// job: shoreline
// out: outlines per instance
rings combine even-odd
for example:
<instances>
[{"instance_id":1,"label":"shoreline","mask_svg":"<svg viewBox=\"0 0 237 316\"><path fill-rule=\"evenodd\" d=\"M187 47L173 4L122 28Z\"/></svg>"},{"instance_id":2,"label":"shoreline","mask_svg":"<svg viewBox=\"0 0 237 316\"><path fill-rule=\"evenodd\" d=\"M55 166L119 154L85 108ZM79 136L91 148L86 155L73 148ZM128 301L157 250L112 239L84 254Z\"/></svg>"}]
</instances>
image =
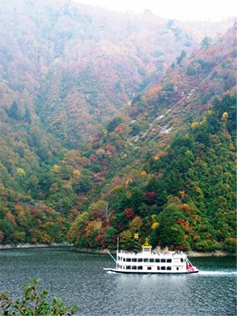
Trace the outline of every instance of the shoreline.
<instances>
[{"instance_id":1,"label":"shoreline","mask_svg":"<svg viewBox=\"0 0 237 316\"><path fill-rule=\"evenodd\" d=\"M10 244L4 245L0 245L0 251L3 250L20 249L24 249L41 248L48 248L69 247L73 247L73 245L72 244L64 243L52 243L50 244L22 244L14 245Z\"/></svg>"},{"instance_id":2,"label":"shoreline","mask_svg":"<svg viewBox=\"0 0 237 316\"><path fill-rule=\"evenodd\" d=\"M192 258L193 257L226 257L230 256L235 257L236 255L236 253L231 253L223 251L217 250L215 251L209 252L205 252L189 251L184 253L186 253L188 257Z\"/></svg>"},{"instance_id":3,"label":"shoreline","mask_svg":"<svg viewBox=\"0 0 237 316\"><path fill-rule=\"evenodd\" d=\"M208 252L186 251L188 252L184 251L184 252L187 256L191 258L194 257L226 257L231 256L233 257L237 255L236 253L231 253L223 251L217 250L216 251ZM77 248L73 246L72 249L73 250L78 252L81 253L95 254L106 255L108 254L108 249L104 249L100 250L84 248ZM116 250L110 250L110 253L114 255L116 254Z\"/></svg>"},{"instance_id":4,"label":"shoreline","mask_svg":"<svg viewBox=\"0 0 237 316\"><path fill-rule=\"evenodd\" d=\"M108 249L96 249L82 248L78 248L68 243L53 243L51 244L23 244L13 245L9 244L5 245L0 245L0 251L3 250L23 249L44 248L58 248L62 247L69 248L74 251L81 253L94 254L104 255L108 255ZM217 250L216 251L208 252L188 251L184 253L186 253L188 257L192 258L193 257L223 257L232 256L232 257L237 255L236 253L231 253L223 251ZM112 254L116 254L116 250L113 250L109 252Z\"/></svg>"}]
</instances>

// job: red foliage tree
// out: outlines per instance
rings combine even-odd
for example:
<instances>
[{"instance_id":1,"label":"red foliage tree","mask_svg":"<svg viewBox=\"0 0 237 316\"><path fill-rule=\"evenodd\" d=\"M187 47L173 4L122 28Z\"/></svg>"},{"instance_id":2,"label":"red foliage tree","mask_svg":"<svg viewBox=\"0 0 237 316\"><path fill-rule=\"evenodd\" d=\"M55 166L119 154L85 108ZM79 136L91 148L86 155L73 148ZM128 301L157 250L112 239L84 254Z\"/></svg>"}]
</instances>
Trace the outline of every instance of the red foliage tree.
<instances>
[{"instance_id":1,"label":"red foliage tree","mask_svg":"<svg viewBox=\"0 0 237 316\"><path fill-rule=\"evenodd\" d=\"M125 214L128 219L132 218L134 215L134 211L130 208L126 208L124 211Z\"/></svg>"}]
</instances>

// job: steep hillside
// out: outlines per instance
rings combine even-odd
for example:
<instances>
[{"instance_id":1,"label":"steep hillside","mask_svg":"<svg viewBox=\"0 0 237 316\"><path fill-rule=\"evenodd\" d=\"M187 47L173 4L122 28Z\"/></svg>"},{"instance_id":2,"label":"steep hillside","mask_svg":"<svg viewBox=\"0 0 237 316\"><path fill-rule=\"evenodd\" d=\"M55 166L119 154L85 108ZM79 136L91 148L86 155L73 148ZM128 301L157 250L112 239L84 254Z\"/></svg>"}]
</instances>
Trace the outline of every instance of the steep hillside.
<instances>
[{"instance_id":1,"label":"steep hillside","mask_svg":"<svg viewBox=\"0 0 237 316\"><path fill-rule=\"evenodd\" d=\"M117 235L122 234L126 247L130 248L133 233L138 230L142 237L149 234L153 244L167 244L173 247L203 249L233 249L234 226L232 222L233 208L234 111L233 113L235 82L234 66L236 57L235 27L216 39L204 38L200 47L192 37L191 26L187 32L182 31L182 23L161 19L148 13L141 15L120 14L78 4L72 1L60 0L51 1L11 0L2 2L0 17L0 196L0 239L2 243L37 242L60 242L65 240L70 227L68 239L78 245L102 248L113 245ZM178 244L168 240L162 231L169 206L179 213L174 229L178 229ZM214 208L220 204L218 223L213 220ZM210 236L210 244L205 244L206 235L202 233L203 225ZM190 231L184 229L182 219L189 223ZM213 27L205 26L208 35ZM187 136L174 139L179 133ZM219 25L219 31L227 27ZM218 166L218 173L213 166ZM209 172L214 176L209 179ZM219 199L212 198L218 194ZM182 164L187 163L188 169ZM203 169L206 173L198 172Z\"/></svg>"},{"instance_id":2,"label":"steep hillside","mask_svg":"<svg viewBox=\"0 0 237 316\"><path fill-rule=\"evenodd\" d=\"M145 93L135 98L132 103L127 109L128 113L133 119L133 140L135 144L145 148L149 147L155 155L156 150L163 148L169 143L168 139L178 130L187 129L187 124L192 122L199 117L202 112L210 108L214 99L221 96L226 93L231 93L236 90L236 76L235 72L236 58L236 33L237 23L224 34L214 41L210 38L205 37L201 44L200 48L194 51L189 58L184 51L170 67L165 77ZM149 123L149 128L144 128L144 122Z\"/></svg>"},{"instance_id":3,"label":"steep hillside","mask_svg":"<svg viewBox=\"0 0 237 316\"><path fill-rule=\"evenodd\" d=\"M123 130L123 134L132 148L130 154L126 153L126 160L133 158L132 165L129 161L103 190L100 200L90 206L87 211L78 216L69 233L69 239L79 246L94 247L116 246L116 237L120 234L122 245L126 248L133 247L133 233L139 232L143 240L148 233L153 245L168 245L172 248L204 250L224 249L231 251L235 249L235 190L234 186L235 172L235 144L236 116L235 112L236 100L235 96L228 96L236 90L234 67L236 58L235 26L213 44L206 38L199 49L188 59L183 53L172 66L160 84L133 100L128 112L135 119L127 123L128 133L123 122L114 129L119 135L119 130ZM101 134L99 145L104 150L103 140L107 138ZM196 66L194 73L189 69ZM223 98L221 102L216 97Z\"/></svg>"},{"instance_id":4,"label":"steep hillside","mask_svg":"<svg viewBox=\"0 0 237 316\"><path fill-rule=\"evenodd\" d=\"M154 247L158 245L162 247L168 246L172 249L208 251L219 249L230 251L235 251L236 242L235 235L236 231L235 210L235 164L236 160L235 149L236 114L235 110L236 100L235 96L226 95L221 101L216 100L212 109L204 113L201 120L193 123L186 133L176 137L166 152L162 152L159 157L148 157L144 169L136 179L130 179L124 185L119 184L111 189L104 199L90 205L89 209L79 215L69 231L69 240L80 247L102 248L107 247L115 248L117 236L120 236L120 245L126 249L132 249L134 242L134 233L138 233L143 241L147 236Z\"/></svg>"},{"instance_id":5,"label":"steep hillside","mask_svg":"<svg viewBox=\"0 0 237 316\"><path fill-rule=\"evenodd\" d=\"M97 124L106 120L116 114L118 110L151 81L160 77L164 74L171 62L185 49L189 53L197 43L180 28L169 25L168 21L149 14L137 15L122 14L79 4L73 1L64 0L56 1L11 0L1 2L0 23L0 37L1 41L0 52L1 67L0 72L2 97L1 106L4 110L8 110L14 101L18 104L20 117L24 116L25 112L29 110L33 118L41 121L45 129L56 136L64 145L77 147L80 140L95 132Z\"/></svg>"},{"instance_id":6,"label":"steep hillside","mask_svg":"<svg viewBox=\"0 0 237 316\"><path fill-rule=\"evenodd\" d=\"M57 212L63 213L64 221L68 224L68 214L72 211L72 218L79 211L75 208L89 191L100 191L100 182L105 176L99 174L110 168L105 161L101 167L87 162L90 155L79 163L80 156L84 157L84 153L67 152L70 147L83 148L83 139L100 130L99 123L112 117L121 107L125 103L155 77L161 77L178 52L185 47L190 51L195 44L190 37L180 30L178 37L167 25L167 21L154 16L143 15L139 16L121 14L79 4L72 1L53 1L3 0L1 4L0 19L0 160L0 181L3 194L1 216L4 220L7 213L17 216L15 208L19 196L19 200L29 200L32 207L46 203ZM82 166L86 169L81 180L75 175L73 187L68 183L71 176L68 164L71 159L75 159L75 170ZM3 242L18 241L17 237L5 232ZM28 224L35 227L34 215ZM23 202L22 206L27 212L28 206ZM48 217L43 217L43 225Z\"/></svg>"}]
</instances>

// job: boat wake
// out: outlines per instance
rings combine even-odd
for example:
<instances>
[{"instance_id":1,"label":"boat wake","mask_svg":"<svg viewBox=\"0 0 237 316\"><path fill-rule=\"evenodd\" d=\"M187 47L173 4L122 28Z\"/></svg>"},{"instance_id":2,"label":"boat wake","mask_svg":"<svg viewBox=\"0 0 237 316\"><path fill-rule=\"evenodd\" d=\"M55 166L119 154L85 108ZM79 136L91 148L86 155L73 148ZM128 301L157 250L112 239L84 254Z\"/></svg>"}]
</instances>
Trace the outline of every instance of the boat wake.
<instances>
[{"instance_id":1,"label":"boat wake","mask_svg":"<svg viewBox=\"0 0 237 316\"><path fill-rule=\"evenodd\" d=\"M198 275L211 276L236 276L237 278L237 272L235 271L199 271Z\"/></svg>"}]
</instances>

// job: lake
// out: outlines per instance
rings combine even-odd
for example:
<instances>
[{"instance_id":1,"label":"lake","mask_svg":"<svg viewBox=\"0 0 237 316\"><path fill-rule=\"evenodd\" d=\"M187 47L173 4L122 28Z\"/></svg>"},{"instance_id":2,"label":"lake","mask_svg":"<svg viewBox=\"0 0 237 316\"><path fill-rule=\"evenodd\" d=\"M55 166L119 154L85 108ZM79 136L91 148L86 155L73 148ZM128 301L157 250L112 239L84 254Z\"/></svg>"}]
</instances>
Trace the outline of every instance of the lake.
<instances>
[{"instance_id":1,"label":"lake","mask_svg":"<svg viewBox=\"0 0 237 316\"><path fill-rule=\"evenodd\" d=\"M130 275L109 273L103 272L103 267L113 267L114 263L109 256L78 253L65 248L47 248L43 249L21 249L0 251L0 293L6 290L14 296L20 296L24 284L28 283L30 279L37 277L41 279L40 288L48 288L51 293L64 299L67 304L76 304L79 308L79 315L109 315L137 315L176 315L189 316L204 315L208 316L217 315L236 315L236 283L237 279L235 257L213 258L191 258L192 263L199 268L200 273L188 275Z\"/></svg>"}]
</instances>

